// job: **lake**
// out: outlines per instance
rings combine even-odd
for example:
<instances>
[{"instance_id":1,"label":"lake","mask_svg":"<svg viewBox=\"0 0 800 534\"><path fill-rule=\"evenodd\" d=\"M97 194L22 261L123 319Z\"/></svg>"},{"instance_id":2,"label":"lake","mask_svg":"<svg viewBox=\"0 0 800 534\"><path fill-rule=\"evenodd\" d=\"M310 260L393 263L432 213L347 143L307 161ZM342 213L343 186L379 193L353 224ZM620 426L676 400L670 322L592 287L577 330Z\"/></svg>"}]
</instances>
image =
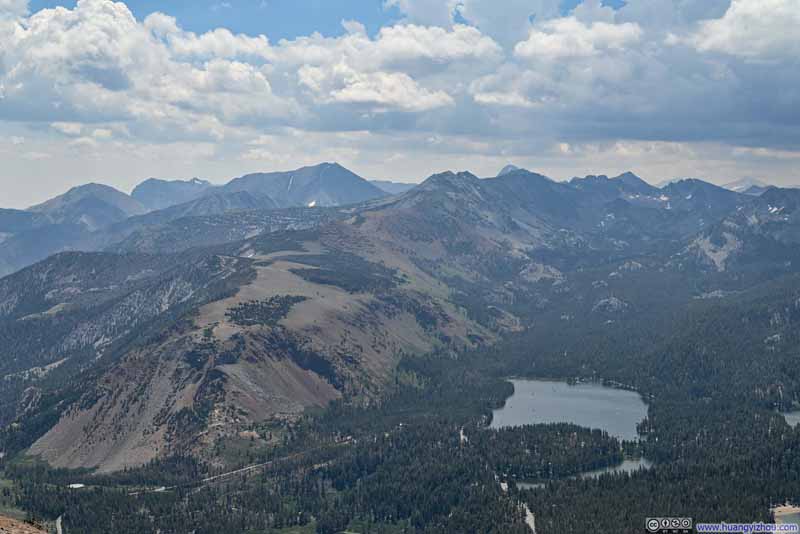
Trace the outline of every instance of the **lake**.
<instances>
[{"instance_id":1,"label":"lake","mask_svg":"<svg viewBox=\"0 0 800 534\"><path fill-rule=\"evenodd\" d=\"M632 473L642 469L649 469L653 464L649 461L643 458L633 459L624 459L621 464L584 472L572 478L587 478L592 479L599 478L602 474L625 473ZM519 488L524 489L537 489L545 486L546 482L526 482L522 481L516 483Z\"/></svg>"},{"instance_id":2,"label":"lake","mask_svg":"<svg viewBox=\"0 0 800 534\"><path fill-rule=\"evenodd\" d=\"M510 427L531 424L566 422L589 428L599 428L620 439L633 440L637 439L636 426L647 414L647 407L637 392L612 388L593 383L583 383L576 385L569 385L565 382L541 380L511 379L515 392L506 402L504 407L493 412L492 428Z\"/></svg>"},{"instance_id":3,"label":"lake","mask_svg":"<svg viewBox=\"0 0 800 534\"><path fill-rule=\"evenodd\" d=\"M787 423L791 426L797 426L800 421L800 411L795 410L790 412L781 412Z\"/></svg>"}]
</instances>

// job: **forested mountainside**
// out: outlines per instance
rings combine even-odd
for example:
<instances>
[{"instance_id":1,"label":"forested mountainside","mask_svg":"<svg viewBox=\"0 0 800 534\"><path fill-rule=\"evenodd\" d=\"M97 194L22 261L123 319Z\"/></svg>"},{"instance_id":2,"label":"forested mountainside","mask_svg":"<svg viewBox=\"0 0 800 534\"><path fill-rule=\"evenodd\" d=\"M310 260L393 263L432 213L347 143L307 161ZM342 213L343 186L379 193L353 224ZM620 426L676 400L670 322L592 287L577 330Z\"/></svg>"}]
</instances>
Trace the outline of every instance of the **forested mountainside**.
<instances>
[{"instance_id":1,"label":"forested mountainside","mask_svg":"<svg viewBox=\"0 0 800 534\"><path fill-rule=\"evenodd\" d=\"M224 193L130 219L113 227L127 237L107 253L58 255L5 279L2 321L8 348L5 423L33 412L47 395L80 395L80 402L50 407L45 428L36 417L19 424L17 448L28 448L59 466L115 469L137 465L171 452L201 451L216 438L208 429L225 434L273 416L296 416L308 406L322 406L341 395L367 403L378 399L402 354L457 350L492 344L499 334L530 329L530 317L563 307L565 317L582 312L571 299L585 299L590 316L629 314L638 305L625 299L632 287L627 278L660 269L662 279L701 280L718 269L703 269L705 248L692 257L696 262L686 274L686 255L724 213L755 209L771 199L752 199L706 184L679 182L668 187L680 202L629 173L613 179L593 176L563 184L524 170L513 170L497 178L482 180L468 173L434 175L411 192L348 209L240 210L255 193ZM617 271L585 288L587 294L570 294L570 286L611 261L620 264ZM230 206L211 216L191 216L199 205ZM686 193L702 195L703 202L684 204ZM695 296L674 291L675 306Z\"/></svg>"},{"instance_id":2,"label":"forested mountainside","mask_svg":"<svg viewBox=\"0 0 800 534\"><path fill-rule=\"evenodd\" d=\"M132 228L105 252L61 253L0 280L0 337L3 341L2 444L8 471L38 517L50 520L74 505L72 528L101 533L103 507L123 505L117 531L213 532L223 528L260 530L296 526L328 533L367 524L379 531L457 531L472 523L500 532L526 532L526 502L544 533L587 529L593 503L566 517L545 510L541 491L520 491L514 479L542 480L562 506L579 491L602 504L614 494L629 511L642 504L669 511L677 508L669 493L704 480L691 494L698 511L711 507L723 517L768 518L770 505L790 498L799 487L793 474L768 487L755 483L736 503L724 490L725 474L738 469L748 481L773 473L777 462L792 470L797 433L774 410L791 408L800 398L796 327L800 298L793 241L796 191L773 188L760 197L743 195L690 179L656 189L629 173L616 177L590 176L562 184L526 170L510 169L496 178L480 179L469 173L441 173L405 193L340 208L226 209L232 197L245 202L259 191L205 196L177 209L176 219L157 211L114 224ZM508 375L600 380L639 390L650 404L648 418L641 423L642 443L620 443L576 427L529 427L512 433L485 429L490 414L509 394ZM647 474L616 478L605 486L567 479L574 473L642 454L657 463ZM261 466L249 476L198 485L198 480L251 464ZM64 490L68 479L106 488L90 495ZM166 495L126 495L138 487L178 486ZM432 492L416 498L402 489L424 481ZM194 202L223 206L216 215L197 214ZM615 519L603 516L609 530L639 532ZM575 440L591 443L591 455L576 454ZM753 425L753 433L735 433L734 424ZM637 493L642 484L664 488ZM522 454L536 441L536 455Z\"/></svg>"}]
</instances>

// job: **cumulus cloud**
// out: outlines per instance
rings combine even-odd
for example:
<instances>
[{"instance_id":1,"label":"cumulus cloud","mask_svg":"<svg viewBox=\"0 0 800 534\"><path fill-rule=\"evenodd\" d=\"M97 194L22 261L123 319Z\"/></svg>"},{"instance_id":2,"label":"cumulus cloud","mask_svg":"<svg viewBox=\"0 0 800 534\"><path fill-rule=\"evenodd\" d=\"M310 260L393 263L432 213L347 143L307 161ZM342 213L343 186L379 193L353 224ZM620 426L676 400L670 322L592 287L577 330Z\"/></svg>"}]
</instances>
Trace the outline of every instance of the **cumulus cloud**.
<instances>
[{"instance_id":1,"label":"cumulus cloud","mask_svg":"<svg viewBox=\"0 0 800 534\"><path fill-rule=\"evenodd\" d=\"M653 0L626 0L625 5L616 12L615 19L619 22L635 22L649 31L657 34L677 30L684 30L699 21L704 20L716 19L722 16L729 7L731 0L687 0L675 1Z\"/></svg>"},{"instance_id":2,"label":"cumulus cloud","mask_svg":"<svg viewBox=\"0 0 800 534\"><path fill-rule=\"evenodd\" d=\"M0 0L0 18L5 17L20 17L28 14L28 0Z\"/></svg>"},{"instance_id":3,"label":"cumulus cloud","mask_svg":"<svg viewBox=\"0 0 800 534\"><path fill-rule=\"evenodd\" d=\"M477 27L483 32L507 46L512 47L516 43L523 40L527 37L533 21L539 22L558 17L560 13L560 0L508 0L500 7L496 1L488 0L462 0L457 7L458 13L466 20Z\"/></svg>"},{"instance_id":4,"label":"cumulus cloud","mask_svg":"<svg viewBox=\"0 0 800 534\"><path fill-rule=\"evenodd\" d=\"M395 7L405 15L407 21L420 24L446 27L453 23L456 15L496 41L510 47L526 37L533 21L539 22L560 16L561 0L505 0L501 2L494 0L387 0L384 4L388 7Z\"/></svg>"},{"instance_id":5,"label":"cumulus cloud","mask_svg":"<svg viewBox=\"0 0 800 534\"><path fill-rule=\"evenodd\" d=\"M55 122L50 125L53 129L63 134L71 136L75 136L80 135L83 128L81 124L77 123L63 122Z\"/></svg>"},{"instance_id":6,"label":"cumulus cloud","mask_svg":"<svg viewBox=\"0 0 800 534\"><path fill-rule=\"evenodd\" d=\"M393 109L412 111L423 111L453 104L453 99L445 91L429 91L419 86L411 77L404 73L359 72L343 63L326 68L303 66L299 73L301 83L313 91L317 98L326 103L337 102L369 105L373 110L382 111Z\"/></svg>"},{"instance_id":7,"label":"cumulus cloud","mask_svg":"<svg viewBox=\"0 0 800 534\"><path fill-rule=\"evenodd\" d=\"M796 0L733 0L729 8L721 18L703 21L698 30L688 40L701 51L712 51L725 53L751 59L766 59L797 58L800 53L800 6Z\"/></svg>"},{"instance_id":8,"label":"cumulus cloud","mask_svg":"<svg viewBox=\"0 0 800 534\"><path fill-rule=\"evenodd\" d=\"M555 59L592 56L615 50L620 50L638 41L642 34L641 28L635 23L616 24L603 22L597 22L586 24L573 17L567 17L547 21L531 30L528 39L516 45L514 51L516 56L526 59L538 58Z\"/></svg>"},{"instance_id":9,"label":"cumulus cloud","mask_svg":"<svg viewBox=\"0 0 800 534\"><path fill-rule=\"evenodd\" d=\"M143 23L144 27L151 31L153 35L164 40L173 54L180 58L196 58L201 59L218 58L250 58L266 60L273 59L270 45L266 36L251 37L246 35L236 35L224 28L220 28L198 35L192 32L183 31L179 26L175 18L157 12L148 16Z\"/></svg>"},{"instance_id":10,"label":"cumulus cloud","mask_svg":"<svg viewBox=\"0 0 800 534\"><path fill-rule=\"evenodd\" d=\"M290 65L331 65L342 61L362 70L390 70L394 68L412 70L418 67L445 69L454 63L463 61L478 62L495 60L501 57L502 51L498 44L475 28L458 24L449 29L414 25L399 25L381 28L375 39L370 39L364 32L352 32L345 36L336 38L327 38L320 35L299 38L292 41L282 41L274 50L276 64Z\"/></svg>"},{"instance_id":11,"label":"cumulus cloud","mask_svg":"<svg viewBox=\"0 0 800 534\"><path fill-rule=\"evenodd\" d=\"M79 0L74 9L43 10L21 21L1 26L2 40L11 45L1 52L3 69L0 73L0 118L19 120L40 120L57 123L128 122L130 134L170 139L191 138L221 139L228 135L239 135L243 126L266 129L288 125L311 125L325 115L324 106L352 106L354 113L391 111L413 113L454 105L453 91L465 90L449 82L456 71L462 76L502 60L501 46L474 27L457 24L447 28L406 24L383 28L371 39L362 27L351 21L347 35L329 39L318 34L272 45L266 36L237 35L223 28L199 34L183 30L176 19L157 12L138 22L125 4L102 0ZM348 129L346 117L341 126Z\"/></svg>"},{"instance_id":12,"label":"cumulus cloud","mask_svg":"<svg viewBox=\"0 0 800 534\"><path fill-rule=\"evenodd\" d=\"M387 8L397 8L405 15L408 22L427 25L431 25L445 27L449 26L453 20L453 14L457 4L457 0L385 0L384 5Z\"/></svg>"},{"instance_id":13,"label":"cumulus cloud","mask_svg":"<svg viewBox=\"0 0 800 534\"><path fill-rule=\"evenodd\" d=\"M401 12L399 21L371 33L357 20L342 21L343 35L325 36L318 33L273 42L266 35L242 35L223 27L200 33L184 30L179 19L157 12L139 21L122 1L79 0L73 8L46 9L29 15L26 1L0 0L0 138L24 137L26 154L47 154L49 159L23 155L0 142L4 163L16 175L69 169L81 175L80 162L114 176L113 164L129 172L200 175L232 176L245 171L237 166L312 163L317 159L337 159L386 178L385 162L407 167L411 178L458 163L461 168L500 163L505 159L547 162L547 168L575 168L595 157L602 162L620 158L630 166L637 161L650 168L681 157L701 169L733 170L718 162L728 157L753 175L767 160L796 163L794 155L800 148L800 87L798 15L794 0L630 0L616 10L597 0L585 0L566 13L560 0L385 0L384 7ZM181 147L181 159L162 171L138 154L170 155L165 147ZM700 165L702 151L689 154L693 147L714 147L716 167ZM114 151L130 151L127 160Z\"/></svg>"}]
</instances>

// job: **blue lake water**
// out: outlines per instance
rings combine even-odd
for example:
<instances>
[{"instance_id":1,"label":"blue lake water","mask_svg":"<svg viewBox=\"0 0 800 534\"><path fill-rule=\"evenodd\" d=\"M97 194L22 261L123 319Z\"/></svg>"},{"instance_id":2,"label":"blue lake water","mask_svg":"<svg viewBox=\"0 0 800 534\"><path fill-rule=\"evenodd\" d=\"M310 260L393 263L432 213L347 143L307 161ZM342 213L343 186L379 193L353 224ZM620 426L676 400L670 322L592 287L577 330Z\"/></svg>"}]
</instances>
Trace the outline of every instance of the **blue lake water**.
<instances>
[{"instance_id":1,"label":"blue lake water","mask_svg":"<svg viewBox=\"0 0 800 534\"><path fill-rule=\"evenodd\" d=\"M599 428L620 439L632 440L637 439L636 426L647 414L647 407L637 392L612 388L593 383L569 385L565 382L540 380L513 379L514 393L506 402L504 407L493 412L492 428L510 427L531 424L564 422L590 428Z\"/></svg>"},{"instance_id":2,"label":"blue lake water","mask_svg":"<svg viewBox=\"0 0 800 534\"><path fill-rule=\"evenodd\" d=\"M625 473L632 473L639 470L648 469L653 466L652 462L642 458L636 459L626 459L620 464L581 473L577 478L587 478L592 479L599 478L602 474ZM532 482L517 482L517 486L522 489L535 489L544 487L546 483L542 482L530 483Z\"/></svg>"},{"instance_id":3,"label":"blue lake water","mask_svg":"<svg viewBox=\"0 0 800 534\"><path fill-rule=\"evenodd\" d=\"M790 426L797 426L800 421L800 411L793 411L789 412L781 412L786 421Z\"/></svg>"}]
</instances>

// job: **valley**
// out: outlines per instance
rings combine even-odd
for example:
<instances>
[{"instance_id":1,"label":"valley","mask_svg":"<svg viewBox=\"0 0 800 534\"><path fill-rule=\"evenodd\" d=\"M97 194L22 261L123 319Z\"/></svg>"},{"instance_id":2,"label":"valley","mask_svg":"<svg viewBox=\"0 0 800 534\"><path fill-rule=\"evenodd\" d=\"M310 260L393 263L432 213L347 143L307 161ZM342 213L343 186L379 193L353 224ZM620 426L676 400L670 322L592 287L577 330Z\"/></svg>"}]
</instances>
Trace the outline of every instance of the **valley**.
<instances>
[{"instance_id":1,"label":"valley","mask_svg":"<svg viewBox=\"0 0 800 534\"><path fill-rule=\"evenodd\" d=\"M693 532L800 532L800 34L800 0L294 0L290 1L0 0L0 534L689 534Z\"/></svg>"},{"instance_id":2,"label":"valley","mask_svg":"<svg viewBox=\"0 0 800 534\"><path fill-rule=\"evenodd\" d=\"M223 192L197 181L175 187L150 181L147 203L162 207L172 193L187 203L129 216L91 234L109 245L56 254L0 279L0 339L5 340L0 390L2 466L16 500L38 521L62 520L65 532L341 532L463 532L529 532L532 513L537 532L589 531L600 516L604 532L638 532L649 510L707 518L769 520L771 506L793 500L800 486L794 472L799 432L779 415L800 403L800 369L796 362L798 304L794 191L769 188L761 196L740 194L692 179L655 188L630 173L557 182L520 168L483 180L467 172L436 174L405 193L372 195L360 184L351 204L320 192L320 207L303 206L310 196L280 197L275 191L330 176L353 182L353 174L327 164L300 172L245 176ZM726 484L732 473L749 484L733 498ZM271 206L249 204L262 193L276 197Z\"/></svg>"}]
</instances>

